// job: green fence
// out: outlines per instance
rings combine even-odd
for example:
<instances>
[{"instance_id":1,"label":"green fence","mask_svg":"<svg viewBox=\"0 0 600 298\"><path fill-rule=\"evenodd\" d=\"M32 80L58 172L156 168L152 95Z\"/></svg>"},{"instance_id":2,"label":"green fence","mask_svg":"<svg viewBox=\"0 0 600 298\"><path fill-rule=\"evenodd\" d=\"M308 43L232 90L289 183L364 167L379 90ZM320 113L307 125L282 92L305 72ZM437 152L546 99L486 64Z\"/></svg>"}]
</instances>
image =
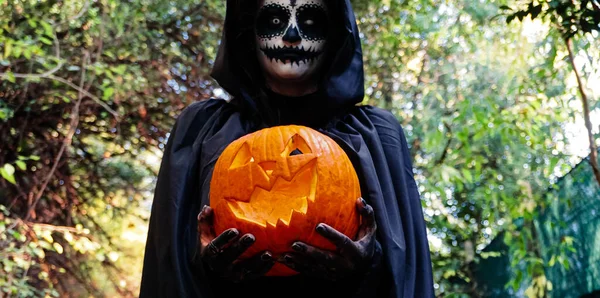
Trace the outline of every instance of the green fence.
<instances>
[{"instance_id":1,"label":"green fence","mask_svg":"<svg viewBox=\"0 0 600 298\"><path fill-rule=\"evenodd\" d=\"M561 178L556 184L556 188L548 192L548 205L540 214L536 224L543 255L545 259L549 261L558 244L565 239L573 239L573 245L576 251L568 254L569 266L568 270L558 264L546 269L546 275L553 284L552 297L579 297L600 289L600 188L593 174L588 159L576 166L568 175Z\"/></svg>"},{"instance_id":2,"label":"green fence","mask_svg":"<svg viewBox=\"0 0 600 298\"><path fill-rule=\"evenodd\" d=\"M542 257L548 262L559 247L560 243L566 239L572 240L575 251L567 253L569 265L568 270L557 262L554 266L545 268L547 278L553 283L553 289L548 296L559 298L567 298L600 297L600 188L594 177L588 160L586 159L573 168L568 174L558 180L546 194L548 204L540 213L535 223L542 251ZM510 267L510 262L506 253L507 249L502 240L502 232L484 251L502 252L502 256L481 260L475 267L477 282L486 297L494 298L499 297L523 297L523 291L515 293L504 287L516 270Z\"/></svg>"}]
</instances>

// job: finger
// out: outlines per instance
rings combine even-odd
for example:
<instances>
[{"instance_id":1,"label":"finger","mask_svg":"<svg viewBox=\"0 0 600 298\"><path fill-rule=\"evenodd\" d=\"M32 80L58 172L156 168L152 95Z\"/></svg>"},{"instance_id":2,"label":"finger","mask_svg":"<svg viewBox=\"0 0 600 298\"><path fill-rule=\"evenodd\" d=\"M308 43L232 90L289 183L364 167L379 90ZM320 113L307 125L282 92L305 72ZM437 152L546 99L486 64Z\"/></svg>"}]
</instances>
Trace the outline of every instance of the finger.
<instances>
[{"instance_id":1,"label":"finger","mask_svg":"<svg viewBox=\"0 0 600 298\"><path fill-rule=\"evenodd\" d=\"M198 223L198 229L202 236L203 235L212 235L214 239L214 234L212 230L212 225L213 217L212 208L206 205L205 205L200 212L197 217Z\"/></svg>"},{"instance_id":2,"label":"finger","mask_svg":"<svg viewBox=\"0 0 600 298\"><path fill-rule=\"evenodd\" d=\"M369 205L366 202L362 197L357 200L357 205L358 211L362 218L362 221L358 233L358 239L361 239L369 235L373 235L376 230L376 221L373 208Z\"/></svg>"},{"instance_id":3,"label":"finger","mask_svg":"<svg viewBox=\"0 0 600 298\"><path fill-rule=\"evenodd\" d=\"M312 277L329 279L332 280L336 280L337 278L335 270L328 270L326 266L311 259L305 256L294 253L287 253L282 256L283 257L279 260L288 267L304 275Z\"/></svg>"},{"instance_id":4,"label":"finger","mask_svg":"<svg viewBox=\"0 0 600 298\"><path fill-rule=\"evenodd\" d=\"M283 255L278 261L284 264L290 268L296 271L305 275L312 276L322 276L326 274L320 271L325 268L316 266L312 260L305 256L293 253L287 253Z\"/></svg>"},{"instance_id":5,"label":"finger","mask_svg":"<svg viewBox=\"0 0 600 298\"><path fill-rule=\"evenodd\" d=\"M221 258L220 262L231 264L243 254L255 241L255 237L251 234L245 234L228 247L224 249Z\"/></svg>"},{"instance_id":6,"label":"finger","mask_svg":"<svg viewBox=\"0 0 600 298\"><path fill-rule=\"evenodd\" d=\"M296 242L292 245L292 249L299 254L307 257L313 260L314 262L322 264L330 268L342 269L348 267L348 262L343 258L339 255L333 252L325 250L320 249L302 242Z\"/></svg>"},{"instance_id":7,"label":"finger","mask_svg":"<svg viewBox=\"0 0 600 298\"><path fill-rule=\"evenodd\" d=\"M235 239L239 234L238 230L234 228L229 229L223 232L218 236L212 240L213 245L218 249L221 250L223 249Z\"/></svg>"},{"instance_id":8,"label":"finger","mask_svg":"<svg viewBox=\"0 0 600 298\"><path fill-rule=\"evenodd\" d=\"M239 281L255 279L259 277L263 276L275 265L275 260L270 252L266 251L250 258L236 263L233 268L234 274L237 278L235 279Z\"/></svg>"},{"instance_id":9,"label":"finger","mask_svg":"<svg viewBox=\"0 0 600 298\"><path fill-rule=\"evenodd\" d=\"M356 253L356 247L354 243L350 238L328 225L324 223L318 224L316 229L319 234L326 238L334 244L340 251L340 253L344 254L348 252Z\"/></svg>"}]
</instances>

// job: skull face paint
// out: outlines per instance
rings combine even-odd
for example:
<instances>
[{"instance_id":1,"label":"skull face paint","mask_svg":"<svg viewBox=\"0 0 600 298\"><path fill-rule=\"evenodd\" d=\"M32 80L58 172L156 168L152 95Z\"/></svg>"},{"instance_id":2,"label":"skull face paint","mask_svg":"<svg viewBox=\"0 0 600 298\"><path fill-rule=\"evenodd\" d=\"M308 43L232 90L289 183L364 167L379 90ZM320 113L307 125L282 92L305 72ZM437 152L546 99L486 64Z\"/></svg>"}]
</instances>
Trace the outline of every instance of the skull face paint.
<instances>
[{"instance_id":1,"label":"skull face paint","mask_svg":"<svg viewBox=\"0 0 600 298\"><path fill-rule=\"evenodd\" d=\"M257 54L261 66L268 76L275 79L294 80L300 80L310 78L320 66L328 32L328 21L327 10L323 0L264 0L259 10L256 21Z\"/></svg>"}]
</instances>

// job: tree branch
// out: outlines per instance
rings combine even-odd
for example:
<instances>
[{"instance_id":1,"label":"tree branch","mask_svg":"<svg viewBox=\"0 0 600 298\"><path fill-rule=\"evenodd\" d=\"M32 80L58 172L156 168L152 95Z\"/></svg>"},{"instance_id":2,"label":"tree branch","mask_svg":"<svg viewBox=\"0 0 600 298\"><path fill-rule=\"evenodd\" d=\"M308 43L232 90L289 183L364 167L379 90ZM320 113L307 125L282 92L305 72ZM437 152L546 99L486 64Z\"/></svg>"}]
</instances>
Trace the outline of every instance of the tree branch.
<instances>
[{"instance_id":1,"label":"tree branch","mask_svg":"<svg viewBox=\"0 0 600 298\"><path fill-rule=\"evenodd\" d=\"M447 131L450 135L446 144L443 150L442 154L438 160L435 164L436 165L441 165L445 160L447 156L449 149L450 146L452 142L453 137L452 136L452 131L450 126L448 123L444 122L444 126L446 127Z\"/></svg>"},{"instance_id":2,"label":"tree branch","mask_svg":"<svg viewBox=\"0 0 600 298\"><path fill-rule=\"evenodd\" d=\"M63 67L65 62L61 61L60 48L60 44L55 32L53 32L53 41L55 49L55 57L59 63L53 68L47 71L40 74L33 74L13 73L12 75L16 78L36 79L47 78L54 74ZM9 75L6 73L0 72L0 78L5 79Z\"/></svg>"},{"instance_id":3,"label":"tree branch","mask_svg":"<svg viewBox=\"0 0 600 298\"><path fill-rule=\"evenodd\" d=\"M87 61L89 58L89 54L86 52L84 56L81 75L79 90L80 90L77 102L75 104L71 112L71 116L70 127L68 132L58 153L55 158L53 166L48 174L45 179L40 189L36 195L33 203L29 207L24 219L26 221L30 218L34 211L36 206L41 198L51 178L53 177L62 156L71 142L74 135L79 122L79 108L83 98L84 98L83 89L85 81L85 70Z\"/></svg>"},{"instance_id":4,"label":"tree branch","mask_svg":"<svg viewBox=\"0 0 600 298\"><path fill-rule=\"evenodd\" d=\"M58 71L64 66L64 62L61 61L60 48L60 44L55 33L54 32L54 36L55 55L57 60L60 61L59 64L53 68L44 72L40 74L12 73L12 76L16 78L31 79L48 79L56 81L65 84L74 89L80 93L90 98L107 111L113 115L116 119L120 119L118 113L97 97L88 92L89 87L85 89L76 85L69 81L60 77L53 75ZM0 78L5 79L8 77L8 73L0 72ZM99 49L99 53L102 52L102 37L101 35ZM83 10L87 10L87 4L90 4L87 0Z\"/></svg>"},{"instance_id":5,"label":"tree branch","mask_svg":"<svg viewBox=\"0 0 600 298\"><path fill-rule=\"evenodd\" d=\"M589 2L591 2L594 9L594 10L599 11L600 11L600 4L596 2L598 1L596 0L592 0Z\"/></svg>"},{"instance_id":6,"label":"tree branch","mask_svg":"<svg viewBox=\"0 0 600 298\"><path fill-rule=\"evenodd\" d=\"M570 62L572 67L578 84L578 88L580 93L583 106L584 119L588 134L590 153L590 157L589 161L591 165L594 175L599 185L600 185L600 170L598 164L597 150L593 133L593 129L592 124L590 118L590 111L589 102L586 93L585 94L583 83L580 76L575 64L573 50L572 39L568 38L565 40Z\"/></svg>"}]
</instances>

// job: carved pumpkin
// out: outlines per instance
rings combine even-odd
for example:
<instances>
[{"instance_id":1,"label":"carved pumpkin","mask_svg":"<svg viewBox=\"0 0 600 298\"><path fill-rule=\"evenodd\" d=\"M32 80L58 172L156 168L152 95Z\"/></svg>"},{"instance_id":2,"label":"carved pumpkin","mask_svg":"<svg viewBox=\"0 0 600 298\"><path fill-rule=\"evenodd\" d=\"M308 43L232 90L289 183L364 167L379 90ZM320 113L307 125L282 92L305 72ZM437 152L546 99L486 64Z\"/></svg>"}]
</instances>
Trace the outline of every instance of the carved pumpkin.
<instances>
[{"instance_id":1,"label":"carved pumpkin","mask_svg":"<svg viewBox=\"0 0 600 298\"><path fill-rule=\"evenodd\" d=\"M244 136L231 143L222 153L216 163L210 185L210 204L214 212L214 227L217 235L230 228L236 227L241 234L252 233L257 241L240 258L247 258L267 249L276 257L289 250L294 241L301 241L323 249L335 249L334 245L315 231L316 225L322 221L354 240L359 224L359 216L356 210L355 201L361 196L358 178L352 164L342 148L329 137L308 127L290 125L267 128ZM296 272L284 265L277 263L266 275L292 275Z\"/></svg>"}]
</instances>

